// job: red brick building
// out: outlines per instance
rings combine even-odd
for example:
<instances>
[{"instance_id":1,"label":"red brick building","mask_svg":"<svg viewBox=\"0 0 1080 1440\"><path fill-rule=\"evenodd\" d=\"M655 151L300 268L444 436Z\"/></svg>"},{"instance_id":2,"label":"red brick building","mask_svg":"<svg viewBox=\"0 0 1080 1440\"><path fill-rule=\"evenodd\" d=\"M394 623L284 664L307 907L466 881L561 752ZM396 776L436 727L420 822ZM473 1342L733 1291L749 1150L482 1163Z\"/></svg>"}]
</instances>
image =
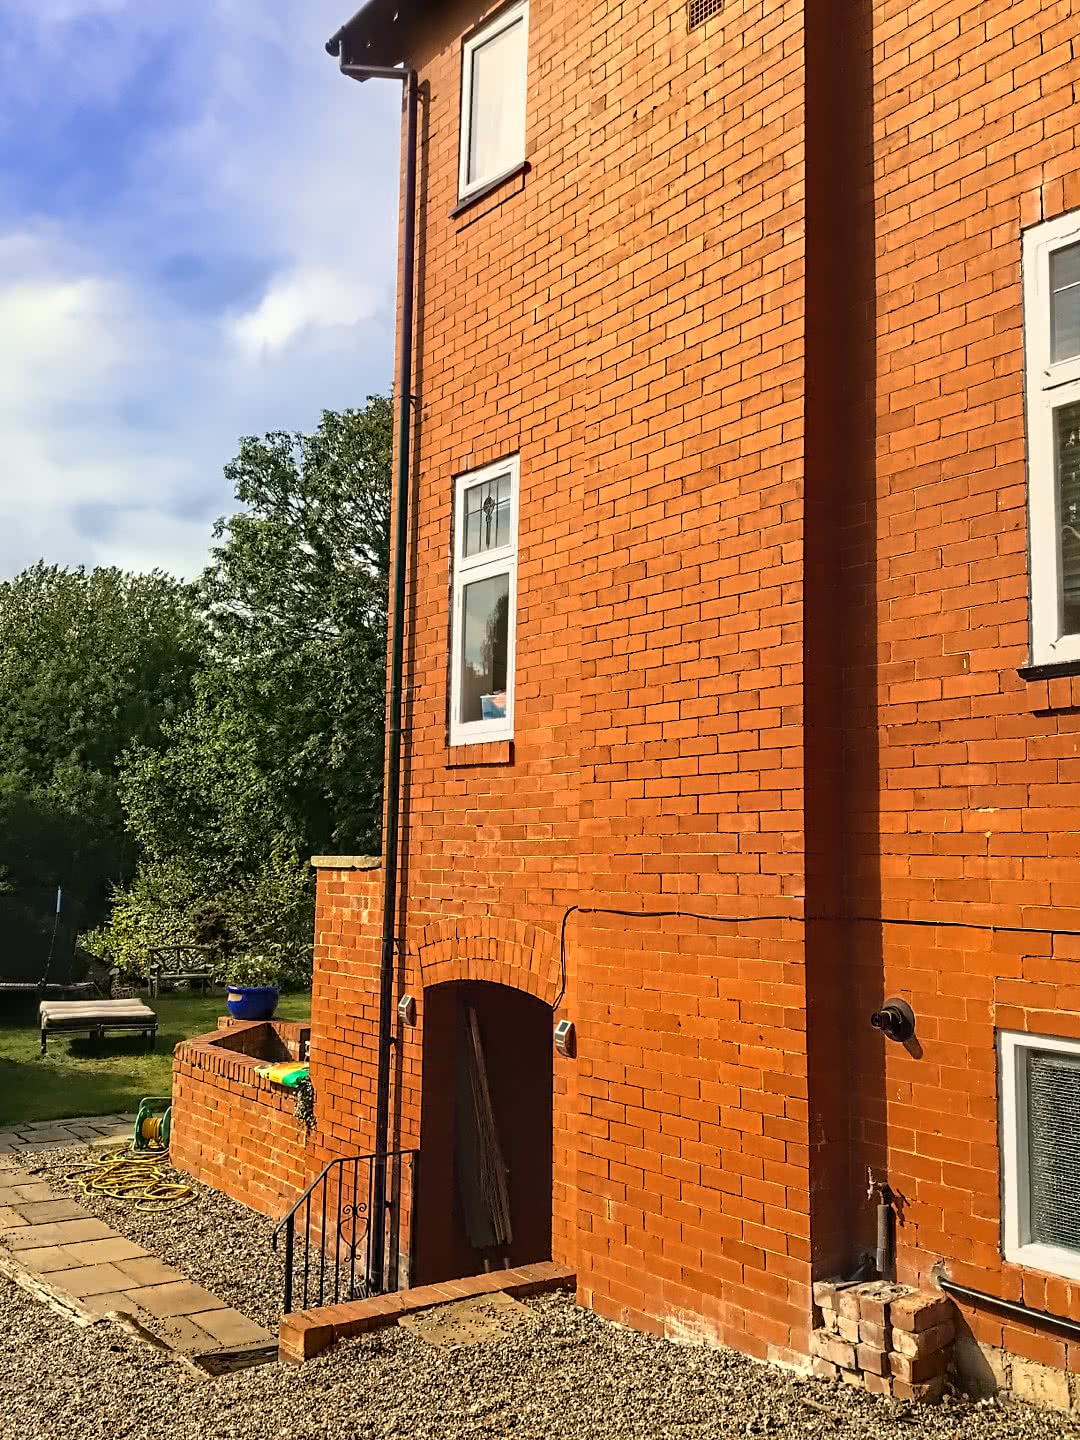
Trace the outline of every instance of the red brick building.
<instances>
[{"instance_id":1,"label":"red brick building","mask_svg":"<svg viewBox=\"0 0 1080 1440\"><path fill-rule=\"evenodd\" d=\"M512 1238L493 1247L514 1262L551 1256L576 1267L581 1301L626 1322L796 1362L806 1355L814 1278L851 1273L876 1249L868 1171L895 1195L895 1268L900 1280L927 1281L938 1260L952 1281L1049 1315L1080 1320L1080 1019L1080 180L1075 0L661 0L654 4L373 0L335 38L342 67L412 65L419 72L418 217L399 891L392 1001L415 998L393 1025L389 1144L421 1149L413 1274L424 1281L483 1266L461 1184L462 1056L475 1015L510 1192ZM321 867L312 1040L320 1159L374 1147L383 873L340 857ZM979 1301L962 1311L980 1341L1064 1370L1080 1370L1080 1341L1061 1326ZM869 1020L894 995L914 1009L915 1039L893 1044ZM552 1026L573 1023L577 1046L555 1053Z\"/></svg>"}]
</instances>

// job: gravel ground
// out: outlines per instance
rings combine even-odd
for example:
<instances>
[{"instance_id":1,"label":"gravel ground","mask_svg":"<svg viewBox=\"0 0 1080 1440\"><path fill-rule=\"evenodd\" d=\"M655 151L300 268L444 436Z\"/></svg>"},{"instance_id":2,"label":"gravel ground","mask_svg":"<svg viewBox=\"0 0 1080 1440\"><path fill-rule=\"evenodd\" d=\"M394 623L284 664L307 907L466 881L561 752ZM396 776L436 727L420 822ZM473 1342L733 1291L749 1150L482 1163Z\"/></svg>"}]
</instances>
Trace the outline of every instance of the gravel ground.
<instances>
[{"instance_id":1,"label":"gravel ground","mask_svg":"<svg viewBox=\"0 0 1080 1440\"><path fill-rule=\"evenodd\" d=\"M176 1180L191 1185L198 1197L194 1203L159 1211L147 1211L85 1191L64 1179L74 1167L86 1164L91 1155L84 1146L42 1152L19 1162L21 1167L37 1172L59 1194L67 1194L116 1230L244 1314L275 1332L281 1315L284 1267L282 1253L270 1250L271 1221L214 1190L198 1184L189 1177L172 1172Z\"/></svg>"},{"instance_id":2,"label":"gravel ground","mask_svg":"<svg viewBox=\"0 0 1080 1440\"><path fill-rule=\"evenodd\" d=\"M54 1440L65 1433L77 1440L225 1440L242 1436L252 1440L529 1440L733 1440L737 1437L862 1437L877 1440L1080 1440L1080 1429L1064 1417L1029 1407L953 1400L925 1409L875 1400L842 1385L804 1379L752 1362L734 1352L676 1345L612 1326L560 1296L530 1302L525 1321L496 1339L472 1347L434 1348L407 1330L395 1328L341 1345L300 1369L278 1365L202 1381L106 1322L85 1330L64 1322L5 1279L0 1282L0 1440ZM198 1203L166 1213L142 1212L103 1198L79 1195L88 1209L252 1318L276 1330L283 1267L269 1247L270 1222L216 1192L197 1185ZM62 1192L64 1174L87 1159L85 1149L40 1152L29 1165Z\"/></svg>"},{"instance_id":3,"label":"gravel ground","mask_svg":"<svg viewBox=\"0 0 1080 1440\"><path fill-rule=\"evenodd\" d=\"M611 1326L559 1296L529 1303L527 1320L493 1342L460 1349L436 1349L399 1327L341 1345L300 1369L277 1365L216 1379L196 1380L104 1322L84 1331L66 1324L6 1281L0 1283L0 1440L187 1440L388 1440L560 1440L733 1440L737 1437L864 1437L882 1440L1055 1440L1078 1433L1064 1418L1027 1407L953 1401L922 1409L880 1401L828 1382L806 1381L752 1362L730 1351L682 1347Z\"/></svg>"}]
</instances>

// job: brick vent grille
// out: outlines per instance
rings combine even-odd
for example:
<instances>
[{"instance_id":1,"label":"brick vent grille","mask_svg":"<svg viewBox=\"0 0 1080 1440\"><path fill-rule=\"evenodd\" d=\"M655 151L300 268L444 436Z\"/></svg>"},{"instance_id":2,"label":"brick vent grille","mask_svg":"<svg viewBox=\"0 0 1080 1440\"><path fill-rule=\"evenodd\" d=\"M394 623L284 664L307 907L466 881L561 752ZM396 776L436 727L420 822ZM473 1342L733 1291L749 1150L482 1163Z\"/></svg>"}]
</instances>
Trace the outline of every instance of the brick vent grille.
<instances>
[{"instance_id":1,"label":"brick vent grille","mask_svg":"<svg viewBox=\"0 0 1080 1440\"><path fill-rule=\"evenodd\" d=\"M687 12L688 30L693 30L699 26L720 13L723 5L723 0L687 0Z\"/></svg>"}]
</instances>

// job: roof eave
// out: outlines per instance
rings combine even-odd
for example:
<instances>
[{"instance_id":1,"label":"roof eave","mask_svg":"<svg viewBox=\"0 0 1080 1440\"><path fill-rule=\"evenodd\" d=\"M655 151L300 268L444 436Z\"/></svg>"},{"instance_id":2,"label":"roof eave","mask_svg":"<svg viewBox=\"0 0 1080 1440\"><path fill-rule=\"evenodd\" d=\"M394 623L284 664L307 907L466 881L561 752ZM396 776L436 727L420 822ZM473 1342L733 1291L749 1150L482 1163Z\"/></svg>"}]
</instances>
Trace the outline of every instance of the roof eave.
<instances>
[{"instance_id":1,"label":"roof eave","mask_svg":"<svg viewBox=\"0 0 1080 1440\"><path fill-rule=\"evenodd\" d=\"M363 6L330 37L325 46L327 52L343 64L370 64L380 66L396 66L406 60L411 23L419 6L406 0L367 0Z\"/></svg>"}]
</instances>

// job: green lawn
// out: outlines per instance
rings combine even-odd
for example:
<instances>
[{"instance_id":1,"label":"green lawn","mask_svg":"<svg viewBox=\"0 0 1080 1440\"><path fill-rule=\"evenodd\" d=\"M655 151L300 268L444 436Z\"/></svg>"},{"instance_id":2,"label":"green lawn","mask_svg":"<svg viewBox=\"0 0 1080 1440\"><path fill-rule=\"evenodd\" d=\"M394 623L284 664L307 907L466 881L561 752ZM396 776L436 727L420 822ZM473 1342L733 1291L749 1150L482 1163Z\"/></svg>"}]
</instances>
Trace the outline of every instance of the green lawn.
<instances>
[{"instance_id":1,"label":"green lawn","mask_svg":"<svg viewBox=\"0 0 1080 1440\"><path fill-rule=\"evenodd\" d=\"M152 1003L160 1021L155 1052L149 1051L142 1037L107 1036L102 1042L59 1036L50 1038L47 1057L41 1057L35 1005L16 1009L6 1002L0 1017L0 1129L23 1122L133 1111L143 1097L170 1094L172 1051L181 1040L216 1029L217 1018L226 1012L224 994L209 997L164 995ZM281 1019L302 1020L310 1016L310 994L283 995L277 1013Z\"/></svg>"}]
</instances>

